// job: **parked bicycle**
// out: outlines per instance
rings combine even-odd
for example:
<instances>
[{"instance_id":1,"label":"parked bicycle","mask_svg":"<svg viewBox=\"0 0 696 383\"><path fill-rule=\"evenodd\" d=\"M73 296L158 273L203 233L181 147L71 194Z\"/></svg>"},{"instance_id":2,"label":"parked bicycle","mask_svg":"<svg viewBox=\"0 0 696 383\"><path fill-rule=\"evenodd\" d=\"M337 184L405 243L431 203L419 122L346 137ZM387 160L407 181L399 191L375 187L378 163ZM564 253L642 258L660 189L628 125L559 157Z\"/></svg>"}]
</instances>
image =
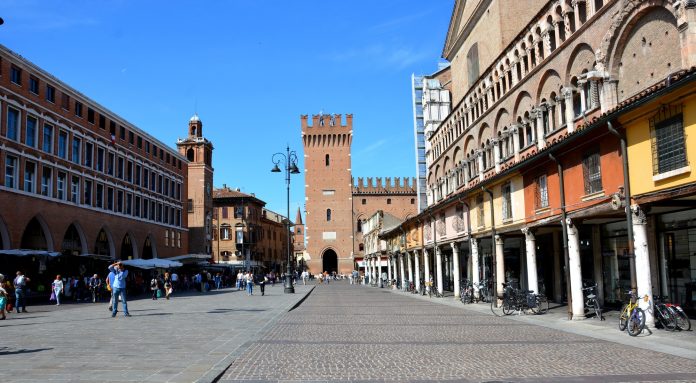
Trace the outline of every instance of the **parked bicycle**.
<instances>
[{"instance_id":1,"label":"parked bicycle","mask_svg":"<svg viewBox=\"0 0 696 383\"><path fill-rule=\"evenodd\" d=\"M484 302L491 302L492 297L491 297L489 285L489 281L486 279L484 279L474 286L478 289L478 297L479 301Z\"/></svg>"},{"instance_id":2,"label":"parked bicycle","mask_svg":"<svg viewBox=\"0 0 696 383\"><path fill-rule=\"evenodd\" d=\"M664 303L663 303L661 299L663 297L654 296L653 299L651 308L657 325L668 331L674 331L678 329L676 318L672 310Z\"/></svg>"},{"instance_id":3,"label":"parked bicycle","mask_svg":"<svg viewBox=\"0 0 696 383\"><path fill-rule=\"evenodd\" d=\"M475 301L474 291L472 283L466 279L461 280L460 293L460 298L461 302L466 304L471 303Z\"/></svg>"},{"instance_id":4,"label":"parked bicycle","mask_svg":"<svg viewBox=\"0 0 696 383\"><path fill-rule=\"evenodd\" d=\"M549 306L548 300L544 294L536 294L532 291L526 290L522 290L513 288L511 283L503 283L503 294L502 311L504 315L510 315L514 312L522 313L528 311L532 312L534 314L544 314L548 312Z\"/></svg>"},{"instance_id":5,"label":"parked bicycle","mask_svg":"<svg viewBox=\"0 0 696 383\"><path fill-rule=\"evenodd\" d=\"M691 331L691 323L689 318L680 305L672 303L664 303L672 312L675 316L677 326L680 330L687 331Z\"/></svg>"},{"instance_id":6,"label":"parked bicycle","mask_svg":"<svg viewBox=\"0 0 696 383\"><path fill-rule=\"evenodd\" d=\"M626 330L630 336L636 336L642 332L645 326L645 313L638 305L636 297L632 291L628 291L629 301L628 303L624 304L621 310L619 318L619 327L620 331Z\"/></svg>"},{"instance_id":7,"label":"parked bicycle","mask_svg":"<svg viewBox=\"0 0 696 383\"><path fill-rule=\"evenodd\" d=\"M426 286L430 288L426 289L428 290L428 294L431 299L434 295L437 298L439 298L443 296L438 290L437 286L432 283L434 282L430 281L428 282L426 282Z\"/></svg>"},{"instance_id":8,"label":"parked bicycle","mask_svg":"<svg viewBox=\"0 0 696 383\"><path fill-rule=\"evenodd\" d=\"M600 319L600 321L604 320L601 308L597 299L597 284L595 283L594 285L583 288L584 299L585 303L584 308L586 315L590 314L594 314L594 317Z\"/></svg>"}]
</instances>

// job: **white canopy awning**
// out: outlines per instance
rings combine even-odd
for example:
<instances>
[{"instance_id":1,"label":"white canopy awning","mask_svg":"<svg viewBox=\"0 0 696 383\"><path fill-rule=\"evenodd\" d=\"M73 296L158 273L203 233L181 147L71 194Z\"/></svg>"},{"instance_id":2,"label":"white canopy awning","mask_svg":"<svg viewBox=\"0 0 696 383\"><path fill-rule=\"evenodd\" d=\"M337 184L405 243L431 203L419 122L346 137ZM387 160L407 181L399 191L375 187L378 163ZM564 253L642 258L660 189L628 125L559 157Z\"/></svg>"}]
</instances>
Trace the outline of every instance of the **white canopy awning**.
<instances>
[{"instance_id":1,"label":"white canopy awning","mask_svg":"<svg viewBox=\"0 0 696 383\"><path fill-rule=\"evenodd\" d=\"M184 254L186 255L181 255L167 258L165 259L175 261L194 260L209 260L211 257L211 255L205 254Z\"/></svg>"},{"instance_id":2,"label":"white canopy awning","mask_svg":"<svg viewBox=\"0 0 696 383\"><path fill-rule=\"evenodd\" d=\"M168 259L159 259L156 258L152 259L135 259L122 261L122 264L129 266L145 269L164 268L170 268L181 267L182 263L177 261L173 261Z\"/></svg>"}]
</instances>

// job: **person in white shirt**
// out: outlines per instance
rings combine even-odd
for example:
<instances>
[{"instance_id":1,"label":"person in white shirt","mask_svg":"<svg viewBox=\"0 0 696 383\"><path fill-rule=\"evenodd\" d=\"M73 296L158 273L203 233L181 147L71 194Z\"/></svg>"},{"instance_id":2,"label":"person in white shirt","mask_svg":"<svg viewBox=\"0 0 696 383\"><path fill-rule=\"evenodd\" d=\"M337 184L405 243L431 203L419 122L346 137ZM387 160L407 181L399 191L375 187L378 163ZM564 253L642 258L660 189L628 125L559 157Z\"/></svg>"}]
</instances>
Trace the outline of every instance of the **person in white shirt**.
<instances>
[{"instance_id":1,"label":"person in white shirt","mask_svg":"<svg viewBox=\"0 0 696 383\"><path fill-rule=\"evenodd\" d=\"M57 275L55 280L54 281L53 280L52 287L56 302L57 302L56 305L60 305L60 297L64 292L64 285L60 275Z\"/></svg>"}]
</instances>

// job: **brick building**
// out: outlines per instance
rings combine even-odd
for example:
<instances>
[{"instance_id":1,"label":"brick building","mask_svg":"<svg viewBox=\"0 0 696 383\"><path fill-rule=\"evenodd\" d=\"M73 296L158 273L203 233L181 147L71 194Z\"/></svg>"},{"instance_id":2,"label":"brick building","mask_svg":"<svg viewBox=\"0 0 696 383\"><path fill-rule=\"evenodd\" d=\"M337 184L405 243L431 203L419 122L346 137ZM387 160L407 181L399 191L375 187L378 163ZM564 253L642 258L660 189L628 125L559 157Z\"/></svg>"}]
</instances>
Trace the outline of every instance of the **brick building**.
<instances>
[{"instance_id":1,"label":"brick building","mask_svg":"<svg viewBox=\"0 0 696 383\"><path fill-rule=\"evenodd\" d=\"M306 115L301 117L301 123L305 165L306 233L307 250L305 260L310 273L328 272L349 273L357 267L361 267L363 250L361 223L379 209L402 219L417 213L415 179L402 181L395 177L393 186L389 177L384 184L379 177L374 184L370 177L366 185L361 178L355 186L351 168L351 146L353 130L352 121L353 115L347 114L344 126L341 115L313 115L311 125Z\"/></svg>"},{"instance_id":2,"label":"brick building","mask_svg":"<svg viewBox=\"0 0 696 383\"><path fill-rule=\"evenodd\" d=\"M187 183L188 161L173 149L7 48L0 45L0 190L0 248L4 263L25 261L7 254L18 254L17 249L25 249L24 253L62 255L55 263L79 254L94 259L165 258L189 253L188 217L183 211L188 196ZM34 262L22 264L32 274L51 269L50 261L43 257L33 257Z\"/></svg>"},{"instance_id":3,"label":"brick building","mask_svg":"<svg viewBox=\"0 0 696 383\"><path fill-rule=\"evenodd\" d=\"M285 231L285 217L264 208L266 203L258 198L253 194L242 193L239 189L232 189L224 185L219 189L213 189L213 218L212 225L214 229L212 239L213 259L216 263L230 265L235 268L272 270L278 272L284 269L287 251L287 235Z\"/></svg>"}]
</instances>

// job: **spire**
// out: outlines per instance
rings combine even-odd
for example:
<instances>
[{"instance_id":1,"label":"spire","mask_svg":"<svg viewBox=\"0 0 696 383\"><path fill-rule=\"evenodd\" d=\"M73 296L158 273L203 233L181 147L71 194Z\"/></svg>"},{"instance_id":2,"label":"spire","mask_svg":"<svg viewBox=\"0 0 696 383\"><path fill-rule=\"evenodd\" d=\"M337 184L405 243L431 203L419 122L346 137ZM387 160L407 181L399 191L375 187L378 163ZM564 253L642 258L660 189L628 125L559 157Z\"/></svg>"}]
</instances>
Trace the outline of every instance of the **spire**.
<instances>
[{"instance_id":1,"label":"spire","mask_svg":"<svg viewBox=\"0 0 696 383\"><path fill-rule=\"evenodd\" d=\"M299 207L298 208L297 213L295 221L295 225L303 225L302 217L301 215L301 211Z\"/></svg>"}]
</instances>

